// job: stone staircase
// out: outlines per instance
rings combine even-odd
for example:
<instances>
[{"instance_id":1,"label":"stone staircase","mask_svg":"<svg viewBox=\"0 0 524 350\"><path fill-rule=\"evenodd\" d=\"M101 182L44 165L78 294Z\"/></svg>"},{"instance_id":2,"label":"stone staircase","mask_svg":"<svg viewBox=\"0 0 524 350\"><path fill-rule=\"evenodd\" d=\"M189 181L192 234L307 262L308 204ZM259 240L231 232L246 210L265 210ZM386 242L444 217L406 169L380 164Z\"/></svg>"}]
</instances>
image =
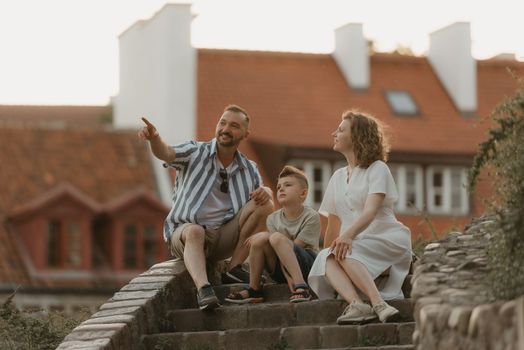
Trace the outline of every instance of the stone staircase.
<instances>
[{"instance_id":1,"label":"stone staircase","mask_svg":"<svg viewBox=\"0 0 524 350\"><path fill-rule=\"evenodd\" d=\"M401 312L400 322L383 324L378 322L361 325L348 325L340 326L336 324L336 319L344 310L346 303L340 300L316 300L294 304L289 302L289 291L286 284L274 284L265 286L265 302L260 304L234 305L223 303L222 307L212 311L203 312L197 308L196 301L182 309L174 309L166 311L158 332L141 336L140 350L153 349L157 350L168 349L200 350L223 349L275 350L294 349L393 349L402 350L413 349L412 336L415 327L411 299L393 301L389 302ZM238 290L239 285L225 285L215 287L215 291L221 302L231 290ZM411 287L409 275L404 287L405 294L409 297Z\"/></svg>"}]
</instances>

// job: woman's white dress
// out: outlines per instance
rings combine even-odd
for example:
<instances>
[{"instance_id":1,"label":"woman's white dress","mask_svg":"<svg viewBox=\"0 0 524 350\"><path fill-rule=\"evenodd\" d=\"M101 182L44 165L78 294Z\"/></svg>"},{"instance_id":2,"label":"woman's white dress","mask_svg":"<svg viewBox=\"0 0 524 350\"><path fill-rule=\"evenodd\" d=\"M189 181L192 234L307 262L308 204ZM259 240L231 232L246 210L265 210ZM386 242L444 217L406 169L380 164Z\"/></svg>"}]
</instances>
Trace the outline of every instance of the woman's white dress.
<instances>
[{"instance_id":1,"label":"woman's white dress","mask_svg":"<svg viewBox=\"0 0 524 350\"><path fill-rule=\"evenodd\" d=\"M377 278L381 273L390 268L389 277L378 288L384 300L399 299L405 298L401 289L404 279L408 273L412 257L411 238L409 229L397 220L394 214L393 205L399 199L394 180L388 167L383 161L375 161L366 169L355 167L348 180L348 168L346 167L337 170L330 179L319 212L325 215L332 214L336 215L341 221L341 226L339 234L345 232L355 220L359 217L363 210L365 202L369 194L378 193L385 193L385 199L375 218L367 228L355 237L352 243L352 252L346 255L346 259L355 259L367 267L373 279ZM318 255L312 267L308 280L311 289L322 299L334 298L335 292L325 276L326 259L331 254L328 249L324 249Z\"/></svg>"}]
</instances>

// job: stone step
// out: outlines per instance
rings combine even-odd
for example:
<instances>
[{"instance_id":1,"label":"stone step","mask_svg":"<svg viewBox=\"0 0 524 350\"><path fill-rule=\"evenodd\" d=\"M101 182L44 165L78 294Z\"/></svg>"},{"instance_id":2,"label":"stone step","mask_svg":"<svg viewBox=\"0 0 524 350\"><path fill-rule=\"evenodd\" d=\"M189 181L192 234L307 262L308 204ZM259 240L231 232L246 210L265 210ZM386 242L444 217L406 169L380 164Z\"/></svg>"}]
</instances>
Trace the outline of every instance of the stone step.
<instances>
[{"instance_id":1,"label":"stone step","mask_svg":"<svg viewBox=\"0 0 524 350\"><path fill-rule=\"evenodd\" d=\"M414 346L412 345L386 345L384 346L359 347L350 347L340 348L324 349L327 350L414 350ZM312 349L306 349L309 350L314 350Z\"/></svg>"},{"instance_id":2,"label":"stone step","mask_svg":"<svg viewBox=\"0 0 524 350\"><path fill-rule=\"evenodd\" d=\"M291 294L287 284L266 284L263 289L265 302L270 303L282 301L288 301ZM225 297L231 292L240 290L246 286L245 284L228 284L226 285L218 285L213 287L217 296L222 303ZM411 275L408 275L405 280L402 289L406 298L410 298L411 288ZM186 306L189 308L197 308L196 296L189 305ZM196 289L193 287L193 295L196 295Z\"/></svg>"},{"instance_id":3,"label":"stone step","mask_svg":"<svg viewBox=\"0 0 524 350\"><path fill-rule=\"evenodd\" d=\"M358 348L363 349L411 349L410 347L404 348L383 348L384 345L410 345L412 341L412 334L415 326L413 322L358 325L348 325L342 326L332 325L301 326L277 328L265 328L231 329L223 331L184 332L170 333L163 333L144 336L141 345L141 349L157 349L188 350L192 349L221 350L233 350L302 349Z\"/></svg>"},{"instance_id":4,"label":"stone step","mask_svg":"<svg viewBox=\"0 0 524 350\"><path fill-rule=\"evenodd\" d=\"M214 310L205 312L198 309L180 309L168 311L163 331L172 332L214 331L219 330L273 327L277 325L282 327L312 325L334 325L347 304L344 300L314 300L307 302L297 303L283 302L237 305L228 304ZM413 307L410 299L389 301L389 303L400 311L400 321L413 321Z\"/></svg>"}]
</instances>

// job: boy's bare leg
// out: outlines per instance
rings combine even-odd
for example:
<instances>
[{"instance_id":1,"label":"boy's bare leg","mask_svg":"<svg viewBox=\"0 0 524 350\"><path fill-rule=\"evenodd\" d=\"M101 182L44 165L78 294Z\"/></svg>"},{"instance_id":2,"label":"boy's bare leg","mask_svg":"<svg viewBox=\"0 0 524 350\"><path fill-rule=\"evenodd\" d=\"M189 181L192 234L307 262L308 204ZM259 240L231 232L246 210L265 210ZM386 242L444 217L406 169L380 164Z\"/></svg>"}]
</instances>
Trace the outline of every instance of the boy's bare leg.
<instances>
[{"instance_id":1,"label":"boy's bare leg","mask_svg":"<svg viewBox=\"0 0 524 350\"><path fill-rule=\"evenodd\" d=\"M345 301L349 304L354 301L362 302L351 280L345 271L333 255L329 255L327 259L326 264L326 276L331 285Z\"/></svg>"},{"instance_id":2,"label":"boy's bare leg","mask_svg":"<svg viewBox=\"0 0 524 350\"><path fill-rule=\"evenodd\" d=\"M255 233L265 231L267 231L266 222L267 217L274 209L272 200L263 205L257 205L252 199L243 207L239 220L239 230L240 230L238 242L233 252L230 262L230 268L243 263L246 259L249 253L249 248L244 243L246 239Z\"/></svg>"},{"instance_id":3,"label":"boy's bare leg","mask_svg":"<svg viewBox=\"0 0 524 350\"><path fill-rule=\"evenodd\" d=\"M209 283L206 268L205 256L204 252L205 234L204 228L196 224L192 224L185 228L182 234L182 240L184 243L184 249L183 256L185 265L197 288L198 289Z\"/></svg>"},{"instance_id":4,"label":"boy's bare leg","mask_svg":"<svg viewBox=\"0 0 524 350\"><path fill-rule=\"evenodd\" d=\"M278 258L289 274L292 280L292 283L295 284L305 283L301 270L294 251L294 246L292 241L287 237L280 233L276 232L271 234L269 241L278 256Z\"/></svg>"}]
</instances>

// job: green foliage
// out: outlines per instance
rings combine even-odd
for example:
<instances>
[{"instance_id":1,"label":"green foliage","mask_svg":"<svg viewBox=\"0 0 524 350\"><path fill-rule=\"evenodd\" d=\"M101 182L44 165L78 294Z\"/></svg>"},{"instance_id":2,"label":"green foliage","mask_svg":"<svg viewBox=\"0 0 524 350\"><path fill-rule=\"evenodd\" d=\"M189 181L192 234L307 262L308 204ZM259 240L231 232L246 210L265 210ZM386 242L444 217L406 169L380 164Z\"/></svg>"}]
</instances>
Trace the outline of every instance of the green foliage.
<instances>
[{"instance_id":1,"label":"green foliage","mask_svg":"<svg viewBox=\"0 0 524 350\"><path fill-rule=\"evenodd\" d=\"M482 169L487 169L489 178L493 181L494 195L491 201L492 210L496 215L494 226L494 236L489 251L490 262L493 270L489 277L493 296L498 299L511 299L524 294L524 146L524 81L519 79L519 87L513 96L505 99L492 112L491 117L495 122L495 126L490 130L488 139L480 145L479 150L470 173L470 189L474 190Z\"/></svg>"},{"instance_id":2,"label":"green foliage","mask_svg":"<svg viewBox=\"0 0 524 350\"><path fill-rule=\"evenodd\" d=\"M55 349L66 335L81 322L81 319L73 318L66 318L63 314L55 312L48 313L47 315L39 314L28 314L20 311L11 303L15 295L14 293L0 306L0 348L7 350L21 349L28 350L40 350ZM83 319L87 318L87 313L80 316Z\"/></svg>"}]
</instances>

